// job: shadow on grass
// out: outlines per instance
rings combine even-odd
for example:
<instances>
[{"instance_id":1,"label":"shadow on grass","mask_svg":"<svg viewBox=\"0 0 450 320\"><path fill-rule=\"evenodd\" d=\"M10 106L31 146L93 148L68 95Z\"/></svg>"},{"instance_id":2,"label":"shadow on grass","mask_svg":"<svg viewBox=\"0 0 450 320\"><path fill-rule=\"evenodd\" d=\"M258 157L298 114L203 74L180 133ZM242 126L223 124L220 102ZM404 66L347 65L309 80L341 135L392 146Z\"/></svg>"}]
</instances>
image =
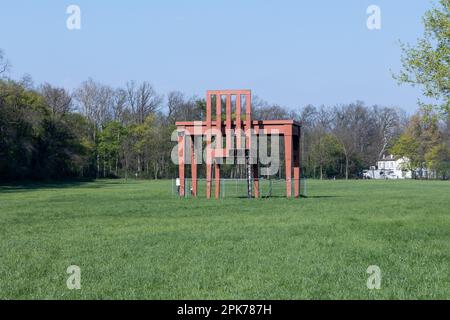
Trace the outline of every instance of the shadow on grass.
<instances>
[{"instance_id":1,"label":"shadow on grass","mask_svg":"<svg viewBox=\"0 0 450 320\"><path fill-rule=\"evenodd\" d=\"M87 188L91 188L95 189L116 184L120 184L121 182L117 180L110 180L107 182L100 181L96 181L92 179L79 179L77 180L53 181L45 181L41 182L33 181L8 182L0 183L0 193L7 193L28 192L36 190L71 188L82 187Z\"/></svg>"},{"instance_id":2,"label":"shadow on grass","mask_svg":"<svg viewBox=\"0 0 450 320\"><path fill-rule=\"evenodd\" d=\"M319 195L317 196L302 196L302 198L318 199L327 198L338 198L341 196L331 196L323 195Z\"/></svg>"},{"instance_id":3,"label":"shadow on grass","mask_svg":"<svg viewBox=\"0 0 450 320\"><path fill-rule=\"evenodd\" d=\"M330 196L324 195L312 196L308 196L300 195L299 198L304 199L309 199L336 198L341 197L339 196ZM261 199L277 199L288 198L284 195L274 195L270 196L262 196ZM225 197L226 200L226 198L245 199L255 199L253 198L249 198L246 196L228 196L230 197Z\"/></svg>"}]
</instances>

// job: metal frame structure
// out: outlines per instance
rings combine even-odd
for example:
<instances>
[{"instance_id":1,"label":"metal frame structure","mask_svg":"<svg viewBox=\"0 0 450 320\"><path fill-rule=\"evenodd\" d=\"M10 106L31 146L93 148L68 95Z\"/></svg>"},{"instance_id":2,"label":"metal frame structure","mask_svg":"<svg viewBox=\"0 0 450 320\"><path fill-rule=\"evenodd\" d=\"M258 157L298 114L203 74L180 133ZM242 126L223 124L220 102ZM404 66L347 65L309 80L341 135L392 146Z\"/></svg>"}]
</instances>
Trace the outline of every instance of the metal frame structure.
<instances>
[{"instance_id":1,"label":"metal frame structure","mask_svg":"<svg viewBox=\"0 0 450 320\"><path fill-rule=\"evenodd\" d=\"M198 158L195 152L195 136L201 136L206 138L206 198L211 198L213 172L214 168L215 198L220 198L220 168L225 158L244 158L247 167L248 197L260 198L259 185L259 179L258 154L253 154L251 146L258 141L252 141L252 137L264 134L269 136L275 134L283 136L285 148L286 194L288 198L292 197L292 181L294 185L294 197L299 197L300 191L301 127L299 123L292 120L272 120L256 121L251 119L251 90L209 90L206 95L206 121L196 122L177 122L178 142L178 154L180 186L179 196L184 197L186 193L185 183L186 149L187 142L189 141L192 184L192 195L197 197L197 172ZM225 139L225 146L216 144L213 148L213 137L221 134ZM225 118L222 114L222 101L225 97ZM215 97L215 119L213 113L213 97ZM232 99L235 99L235 111L232 110ZM246 133L241 136L241 132Z\"/></svg>"}]
</instances>

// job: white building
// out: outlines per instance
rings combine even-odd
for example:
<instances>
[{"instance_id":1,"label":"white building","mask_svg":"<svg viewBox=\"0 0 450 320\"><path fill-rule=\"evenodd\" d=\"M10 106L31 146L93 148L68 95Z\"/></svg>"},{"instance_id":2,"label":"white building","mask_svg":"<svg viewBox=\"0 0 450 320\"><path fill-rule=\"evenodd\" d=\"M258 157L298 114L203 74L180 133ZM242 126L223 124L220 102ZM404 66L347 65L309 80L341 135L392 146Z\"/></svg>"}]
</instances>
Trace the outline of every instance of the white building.
<instances>
[{"instance_id":1,"label":"white building","mask_svg":"<svg viewBox=\"0 0 450 320\"><path fill-rule=\"evenodd\" d=\"M409 159L405 157L395 157L394 155L386 156L384 155L382 159L378 160L377 165L378 170L383 171L385 176L389 176L389 178L400 179L412 179L412 174L411 170L407 169L409 163ZM381 176L382 175L380 171Z\"/></svg>"},{"instance_id":2,"label":"white building","mask_svg":"<svg viewBox=\"0 0 450 320\"><path fill-rule=\"evenodd\" d=\"M407 169L409 161L409 159L405 157L396 157L393 155L386 156L385 154L382 159L378 160L376 167L372 167L371 170L365 170L363 173L363 177L369 179L412 179L412 170Z\"/></svg>"}]
</instances>

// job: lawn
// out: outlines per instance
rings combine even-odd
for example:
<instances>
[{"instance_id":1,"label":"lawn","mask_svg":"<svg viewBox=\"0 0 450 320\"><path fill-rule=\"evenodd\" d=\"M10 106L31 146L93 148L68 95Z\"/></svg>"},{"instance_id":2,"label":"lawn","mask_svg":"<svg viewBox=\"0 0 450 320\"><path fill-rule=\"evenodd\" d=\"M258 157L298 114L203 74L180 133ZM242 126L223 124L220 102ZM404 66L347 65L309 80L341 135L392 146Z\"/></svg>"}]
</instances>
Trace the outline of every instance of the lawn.
<instances>
[{"instance_id":1,"label":"lawn","mask_svg":"<svg viewBox=\"0 0 450 320\"><path fill-rule=\"evenodd\" d=\"M227 198L219 200L193 199L179 199L172 196L171 181L100 181L95 182L15 186L0 186L0 299L343 299L450 299L450 183L437 181L308 181L308 198L294 199L275 198L254 200L239 198ZM381 267L382 277L381 290L368 290L366 270L371 264ZM66 268L77 264L81 269L81 290L68 290Z\"/></svg>"}]
</instances>

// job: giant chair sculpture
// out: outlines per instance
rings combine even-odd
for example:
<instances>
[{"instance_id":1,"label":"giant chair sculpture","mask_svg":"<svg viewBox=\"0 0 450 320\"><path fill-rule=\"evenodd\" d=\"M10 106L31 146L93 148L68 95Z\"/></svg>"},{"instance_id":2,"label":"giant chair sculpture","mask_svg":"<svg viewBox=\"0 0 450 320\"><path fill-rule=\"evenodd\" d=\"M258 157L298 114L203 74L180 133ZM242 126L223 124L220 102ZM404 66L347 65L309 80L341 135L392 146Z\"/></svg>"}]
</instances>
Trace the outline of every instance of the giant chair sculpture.
<instances>
[{"instance_id":1,"label":"giant chair sculpture","mask_svg":"<svg viewBox=\"0 0 450 320\"><path fill-rule=\"evenodd\" d=\"M252 152L251 146L257 141L251 141L260 135L282 135L284 139L285 152L286 194L288 198L292 197L292 182L294 186L294 197L299 197L300 191L300 139L301 131L300 124L292 120L273 120L255 121L251 119L251 90L220 90L216 91L207 91L206 102L206 121L192 122L177 122L179 175L180 180L179 195L183 198L186 194L185 172L187 148L189 144L192 186L190 191L195 198L197 194L197 167L200 155L196 154L195 137L206 138L206 198L211 198L213 171L214 165L215 198L220 198L220 172L221 164L228 158L244 158L247 170L248 196L256 198L260 197L259 180L258 152ZM217 142L220 134L225 138L225 147ZM225 118L222 114L222 101L225 97ZM215 119L213 119L212 104L215 96ZM235 110L232 110L232 99L234 102ZM213 136L216 140L213 146Z\"/></svg>"}]
</instances>

